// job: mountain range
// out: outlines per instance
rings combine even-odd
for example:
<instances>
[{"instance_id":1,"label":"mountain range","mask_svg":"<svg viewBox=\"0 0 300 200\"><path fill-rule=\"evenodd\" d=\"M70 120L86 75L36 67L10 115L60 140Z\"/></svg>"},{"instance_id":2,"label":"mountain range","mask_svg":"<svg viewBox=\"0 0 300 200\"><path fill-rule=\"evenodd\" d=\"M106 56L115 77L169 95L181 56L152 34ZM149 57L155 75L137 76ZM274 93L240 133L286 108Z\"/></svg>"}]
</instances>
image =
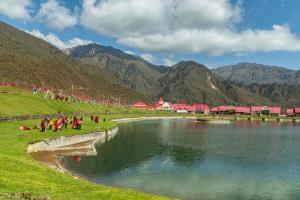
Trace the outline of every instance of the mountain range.
<instances>
[{"instance_id":1,"label":"mountain range","mask_svg":"<svg viewBox=\"0 0 300 200\"><path fill-rule=\"evenodd\" d=\"M207 103L211 105L229 104L234 105L279 105L293 106L300 105L297 91L300 91L300 72L280 67L275 67L249 63L226 66L211 70L204 65L191 61L182 61L170 67L157 65L151 63L138 56L126 53L113 47L96 44L83 45L61 51L50 44L29 34L4 23L0 22L0 81L6 81L35 84L39 85L44 84L51 87L61 88L69 92L72 85L83 94L109 99L114 98L120 98L131 103L140 100L154 103L158 97L162 97L171 102L200 103Z\"/></svg>"},{"instance_id":2,"label":"mountain range","mask_svg":"<svg viewBox=\"0 0 300 200\"><path fill-rule=\"evenodd\" d=\"M238 63L240 64L224 66L213 70L214 73L219 77L231 82L231 84L248 91L258 95L269 99L276 104L286 107L291 107L300 106L300 71L288 69L283 67L271 66L253 63Z\"/></svg>"}]
</instances>

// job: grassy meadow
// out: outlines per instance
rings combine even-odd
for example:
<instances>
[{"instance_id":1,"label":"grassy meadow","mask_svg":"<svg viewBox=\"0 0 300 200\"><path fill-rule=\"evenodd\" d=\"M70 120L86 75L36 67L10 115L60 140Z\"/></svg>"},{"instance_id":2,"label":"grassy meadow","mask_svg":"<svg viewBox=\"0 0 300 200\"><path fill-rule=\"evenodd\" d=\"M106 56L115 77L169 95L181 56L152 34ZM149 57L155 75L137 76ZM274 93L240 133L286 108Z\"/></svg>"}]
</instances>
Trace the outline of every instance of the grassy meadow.
<instances>
[{"instance_id":1,"label":"grassy meadow","mask_svg":"<svg viewBox=\"0 0 300 200\"><path fill-rule=\"evenodd\" d=\"M69 112L101 112L107 110L113 114L105 116L100 116L100 119L106 117L106 122L101 122L97 125L85 116L82 130L65 129L57 132L49 131L42 133L38 130L20 131L19 127L25 125L29 127L40 124L40 120L32 120L8 122L0 123L0 194L4 194L28 192L35 196L47 196L53 199L60 199L62 200L73 199L164 199L161 197L145 194L129 190L109 187L91 183L85 180L75 179L70 175L60 173L45 166L32 158L26 151L28 143L41 140L47 138L52 138L64 135L74 135L106 130L116 127L116 123L109 120L114 118L161 115L170 115L170 113L160 112L151 112L131 109L120 107L109 107L97 105L70 103L44 99L38 95L34 95L29 91L12 88L0 88L0 115L6 115L8 116L22 114L40 114L57 113L58 111ZM0 199L5 197L0 195Z\"/></svg>"}]
</instances>

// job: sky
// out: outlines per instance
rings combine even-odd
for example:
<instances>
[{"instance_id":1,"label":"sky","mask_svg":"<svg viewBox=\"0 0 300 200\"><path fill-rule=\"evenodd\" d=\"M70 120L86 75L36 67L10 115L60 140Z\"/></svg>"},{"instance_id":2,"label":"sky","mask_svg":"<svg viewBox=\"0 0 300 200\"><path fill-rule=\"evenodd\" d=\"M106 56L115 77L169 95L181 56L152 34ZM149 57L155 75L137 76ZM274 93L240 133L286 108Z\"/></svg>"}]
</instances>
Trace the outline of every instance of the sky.
<instances>
[{"instance_id":1,"label":"sky","mask_svg":"<svg viewBox=\"0 0 300 200\"><path fill-rule=\"evenodd\" d=\"M287 67L293 69L300 70L300 0L294 0L59 0L0 0L0 20L12 25L46 41L62 49L90 43L111 46L118 48L128 53L138 55L152 63L170 66L182 60L192 60L206 65L211 68L243 62L250 62Z\"/></svg>"}]
</instances>

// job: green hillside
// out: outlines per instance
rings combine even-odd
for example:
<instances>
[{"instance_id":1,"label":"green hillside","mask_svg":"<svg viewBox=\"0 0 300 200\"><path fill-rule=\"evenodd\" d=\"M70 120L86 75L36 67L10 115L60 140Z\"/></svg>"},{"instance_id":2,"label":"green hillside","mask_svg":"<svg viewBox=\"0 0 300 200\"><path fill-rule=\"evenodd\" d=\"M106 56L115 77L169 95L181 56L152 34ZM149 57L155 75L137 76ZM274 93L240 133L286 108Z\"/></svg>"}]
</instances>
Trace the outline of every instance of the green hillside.
<instances>
[{"instance_id":1,"label":"green hillside","mask_svg":"<svg viewBox=\"0 0 300 200\"><path fill-rule=\"evenodd\" d=\"M33 94L29 90L25 90L12 87L0 87L0 116L24 115L25 114L55 114L59 112L109 112L112 114L128 114L151 113L159 113L159 111L148 111L133 109L121 106L107 106L91 104L83 103L74 103L57 100L51 100L43 98L42 94L37 95Z\"/></svg>"},{"instance_id":2,"label":"green hillside","mask_svg":"<svg viewBox=\"0 0 300 200\"><path fill-rule=\"evenodd\" d=\"M113 75L99 68L89 65L85 65L71 60L60 50L44 41L4 23L0 21L0 81L24 83L40 86L51 87L58 89L64 89L65 92L70 92L72 84L76 93L88 94L88 95L105 99L121 98L121 99L130 101L139 100L145 100L144 96L119 84L118 83L118 79Z\"/></svg>"}]
</instances>

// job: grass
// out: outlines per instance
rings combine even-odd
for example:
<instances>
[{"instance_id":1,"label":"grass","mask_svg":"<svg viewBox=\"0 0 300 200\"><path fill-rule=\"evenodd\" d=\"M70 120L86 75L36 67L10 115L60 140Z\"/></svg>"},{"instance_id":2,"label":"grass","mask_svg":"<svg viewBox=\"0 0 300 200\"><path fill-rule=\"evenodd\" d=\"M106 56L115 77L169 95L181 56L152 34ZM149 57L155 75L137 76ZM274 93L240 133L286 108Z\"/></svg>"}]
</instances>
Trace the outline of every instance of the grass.
<instances>
[{"instance_id":1,"label":"grass","mask_svg":"<svg viewBox=\"0 0 300 200\"><path fill-rule=\"evenodd\" d=\"M158 114L162 114L166 112L152 111L147 111L135 109L131 109L123 106L107 106L91 104L81 103L77 103L65 102L57 100L51 100L43 98L41 94L37 95L32 94L31 91L16 88L8 87L0 87L0 116L24 115L25 114L54 114L59 111L64 112L103 112L108 111L113 114Z\"/></svg>"},{"instance_id":2,"label":"grass","mask_svg":"<svg viewBox=\"0 0 300 200\"><path fill-rule=\"evenodd\" d=\"M1 131L0 138L1 145L0 146L0 193L5 194L12 193L29 192L36 196L49 196L53 199L60 199L64 200L69 199L161 199L158 197L144 194L130 190L118 189L94 184L84 180L76 180L71 176L66 174L62 174L46 167L31 158L31 156L26 153L27 144L33 141L41 140L47 138L57 137L63 135L71 135L87 133L95 131L110 129L116 126L116 124L109 120L97 126L86 117L84 120L84 125L81 131L69 129L55 133L51 131L42 134L39 130L24 131L24 132L18 130L19 126L24 125L32 126L40 122L35 120L29 121L25 121L1 123L0 126Z\"/></svg>"},{"instance_id":3,"label":"grass","mask_svg":"<svg viewBox=\"0 0 300 200\"><path fill-rule=\"evenodd\" d=\"M72 176L55 171L43 165L27 154L26 150L29 143L47 138L52 138L64 135L74 135L106 130L116 127L116 123L111 121L112 118L118 118L144 116L171 115L170 113L162 112L151 112L118 107L108 107L96 105L68 103L56 101L47 100L32 94L28 91L12 88L0 88L0 115L35 114L57 113L59 111L77 112L81 111L88 112L99 112L108 110L115 115L104 116L108 119L105 123L101 122L99 126L90 121L88 117L84 117L84 124L81 131L77 130L68 129L57 132L49 131L42 133L38 130L22 131L18 130L20 126L25 125L32 127L41 124L39 120L20 121L0 123L0 193L4 194L28 192L35 196L48 196L52 199L64 200L73 199L87 199L91 200L96 199L163 199L165 198L124 189L114 188L96 184L84 180L74 179ZM0 195L0 199L6 199ZM9 93L2 93L5 91Z\"/></svg>"}]
</instances>

